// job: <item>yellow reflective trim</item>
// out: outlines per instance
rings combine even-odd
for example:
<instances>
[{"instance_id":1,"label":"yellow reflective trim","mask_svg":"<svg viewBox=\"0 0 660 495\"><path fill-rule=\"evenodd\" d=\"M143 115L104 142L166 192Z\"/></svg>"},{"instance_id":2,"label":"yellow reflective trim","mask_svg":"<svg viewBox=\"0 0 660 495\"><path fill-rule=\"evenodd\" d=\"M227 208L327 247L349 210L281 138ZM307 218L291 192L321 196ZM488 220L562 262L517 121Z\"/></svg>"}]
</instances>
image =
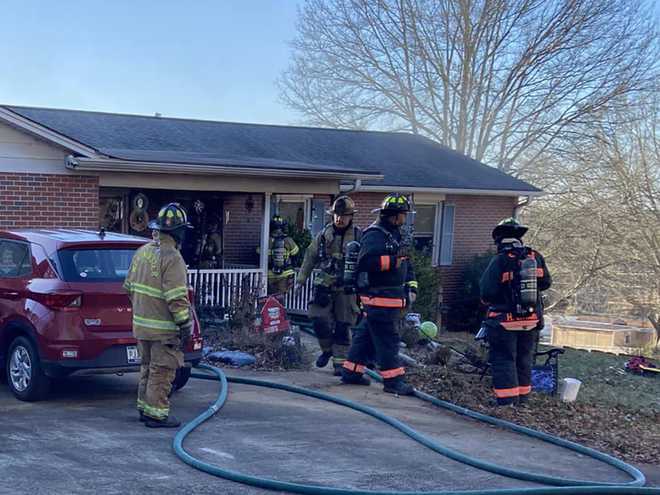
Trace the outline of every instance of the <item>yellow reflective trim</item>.
<instances>
[{"instance_id":1,"label":"yellow reflective trim","mask_svg":"<svg viewBox=\"0 0 660 495\"><path fill-rule=\"evenodd\" d=\"M189 309L185 309L174 313L174 320L179 323L187 320L190 318Z\"/></svg>"},{"instance_id":2,"label":"yellow reflective trim","mask_svg":"<svg viewBox=\"0 0 660 495\"><path fill-rule=\"evenodd\" d=\"M406 283L406 287L407 286L411 288L418 288L418 282L416 281L410 281Z\"/></svg>"},{"instance_id":3,"label":"yellow reflective trim","mask_svg":"<svg viewBox=\"0 0 660 495\"><path fill-rule=\"evenodd\" d=\"M166 419L169 415L169 408L159 408L151 406L145 403L144 410L144 414L150 417L157 419Z\"/></svg>"},{"instance_id":4,"label":"yellow reflective trim","mask_svg":"<svg viewBox=\"0 0 660 495\"><path fill-rule=\"evenodd\" d=\"M187 287L183 286L179 286L169 290L164 293L165 300L169 302L174 299L176 299L182 296L187 296L188 292L188 291Z\"/></svg>"},{"instance_id":5,"label":"yellow reflective trim","mask_svg":"<svg viewBox=\"0 0 660 495\"><path fill-rule=\"evenodd\" d=\"M164 299L163 293L160 289L150 286L144 284L136 283L132 283L130 290L133 292L141 294L160 299Z\"/></svg>"},{"instance_id":6,"label":"yellow reflective trim","mask_svg":"<svg viewBox=\"0 0 660 495\"><path fill-rule=\"evenodd\" d=\"M133 323L143 327L162 330L177 330L177 325L173 321L152 319L141 317L133 314Z\"/></svg>"},{"instance_id":7,"label":"yellow reflective trim","mask_svg":"<svg viewBox=\"0 0 660 495\"><path fill-rule=\"evenodd\" d=\"M289 251L289 255L292 256L294 256L299 253L300 250L298 246L296 245L294 248Z\"/></svg>"}]
</instances>

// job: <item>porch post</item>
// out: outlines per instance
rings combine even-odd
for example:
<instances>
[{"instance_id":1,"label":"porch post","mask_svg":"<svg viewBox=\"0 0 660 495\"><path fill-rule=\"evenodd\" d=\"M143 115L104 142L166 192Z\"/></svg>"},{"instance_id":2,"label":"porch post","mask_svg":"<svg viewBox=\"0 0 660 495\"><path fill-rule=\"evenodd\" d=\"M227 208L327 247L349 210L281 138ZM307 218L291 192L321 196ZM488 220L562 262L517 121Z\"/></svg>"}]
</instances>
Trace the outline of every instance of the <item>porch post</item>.
<instances>
[{"instance_id":1,"label":"porch post","mask_svg":"<svg viewBox=\"0 0 660 495\"><path fill-rule=\"evenodd\" d=\"M262 272L263 281L261 289L261 295L263 296L267 295L268 257L270 229L271 205L271 192L264 192L264 203L263 212L264 212L261 236L260 259L260 268Z\"/></svg>"}]
</instances>

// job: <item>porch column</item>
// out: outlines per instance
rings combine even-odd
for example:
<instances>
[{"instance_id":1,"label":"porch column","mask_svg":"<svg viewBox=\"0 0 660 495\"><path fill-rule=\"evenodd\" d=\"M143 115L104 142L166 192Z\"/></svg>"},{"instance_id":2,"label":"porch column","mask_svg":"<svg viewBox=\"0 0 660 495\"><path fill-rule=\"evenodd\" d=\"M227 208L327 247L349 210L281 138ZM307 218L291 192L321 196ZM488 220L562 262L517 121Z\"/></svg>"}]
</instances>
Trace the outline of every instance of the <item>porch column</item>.
<instances>
[{"instance_id":1,"label":"porch column","mask_svg":"<svg viewBox=\"0 0 660 495\"><path fill-rule=\"evenodd\" d=\"M261 236L260 259L260 268L262 272L263 282L261 288L261 295L263 296L267 295L268 258L270 228L271 206L271 193L267 191L264 195L263 220Z\"/></svg>"}]
</instances>

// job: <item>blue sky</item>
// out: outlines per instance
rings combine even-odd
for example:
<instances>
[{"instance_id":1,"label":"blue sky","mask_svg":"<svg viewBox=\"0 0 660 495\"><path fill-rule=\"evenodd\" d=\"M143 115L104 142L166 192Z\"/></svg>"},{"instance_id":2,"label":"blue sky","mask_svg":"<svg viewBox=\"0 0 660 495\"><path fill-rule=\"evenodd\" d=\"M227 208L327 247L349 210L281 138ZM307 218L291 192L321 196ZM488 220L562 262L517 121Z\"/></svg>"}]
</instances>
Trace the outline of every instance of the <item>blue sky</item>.
<instances>
[{"instance_id":1,"label":"blue sky","mask_svg":"<svg viewBox=\"0 0 660 495\"><path fill-rule=\"evenodd\" d=\"M166 116L263 123L294 123L298 117L279 102L275 81L288 62L290 52L288 42L294 37L297 0L111 0L2 0L0 39L0 103L23 105L146 114L161 113Z\"/></svg>"}]
</instances>

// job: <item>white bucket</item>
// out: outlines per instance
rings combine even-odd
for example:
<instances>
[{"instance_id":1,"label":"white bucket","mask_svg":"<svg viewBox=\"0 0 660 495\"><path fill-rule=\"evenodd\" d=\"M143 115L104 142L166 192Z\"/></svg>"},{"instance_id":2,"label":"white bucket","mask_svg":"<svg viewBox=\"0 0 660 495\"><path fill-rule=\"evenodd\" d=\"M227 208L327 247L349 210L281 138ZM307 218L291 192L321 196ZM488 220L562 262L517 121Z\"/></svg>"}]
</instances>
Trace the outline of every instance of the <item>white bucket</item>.
<instances>
[{"instance_id":1,"label":"white bucket","mask_svg":"<svg viewBox=\"0 0 660 495\"><path fill-rule=\"evenodd\" d=\"M560 399L565 402L572 402L576 400L580 387L582 383L580 380L573 378L565 378L561 380L559 388Z\"/></svg>"}]
</instances>

